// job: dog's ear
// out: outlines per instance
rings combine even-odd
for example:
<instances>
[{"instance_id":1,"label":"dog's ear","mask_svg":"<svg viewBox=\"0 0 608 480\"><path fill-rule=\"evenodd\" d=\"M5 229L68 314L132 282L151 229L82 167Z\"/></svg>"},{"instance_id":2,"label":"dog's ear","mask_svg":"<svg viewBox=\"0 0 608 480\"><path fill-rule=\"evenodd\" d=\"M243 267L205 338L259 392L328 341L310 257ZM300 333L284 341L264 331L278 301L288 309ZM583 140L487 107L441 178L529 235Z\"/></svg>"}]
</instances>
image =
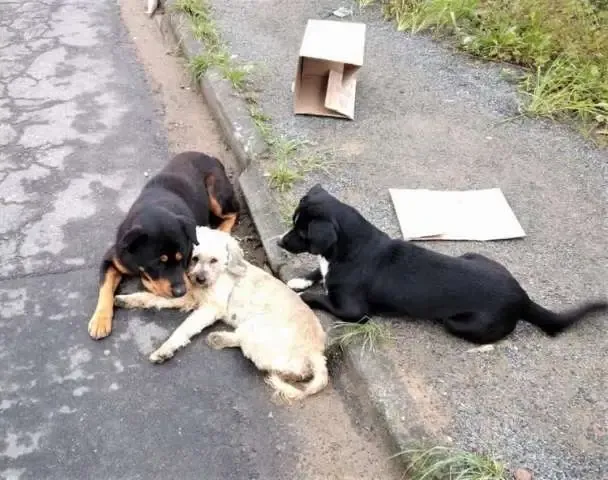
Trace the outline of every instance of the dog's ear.
<instances>
[{"instance_id":1,"label":"dog's ear","mask_svg":"<svg viewBox=\"0 0 608 480\"><path fill-rule=\"evenodd\" d=\"M239 276L244 275L246 271L247 265L245 261L243 252L237 241L233 237L229 237L227 244L228 259L227 264L227 270L234 275Z\"/></svg>"},{"instance_id":2,"label":"dog's ear","mask_svg":"<svg viewBox=\"0 0 608 480\"><path fill-rule=\"evenodd\" d=\"M122 237L118 243L120 248L131 252L136 249L137 246L146 241L147 235L141 225L135 225L125 233Z\"/></svg>"},{"instance_id":3,"label":"dog's ear","mask_svg":"<svg viewBox=\"0 0 608 480\"><path fill-rule=\"evenodd\" d=\"M181 225L182 230L185 232L187 238L195 245L199 244L197 239L196 230L196 225L195 221L188 217L180 215L178 215L177 218Z\"/></svg>"},{"instance_id":4,"label":"dog's ear","mask_svg":"<svg viewBox=\"0 0 608 480\"><path fill-rule=\"evenodd\" d=\"M308 226L308 237L310 253L317 255L326 253L327 251L331 249L338 239L336 230L333 224L326 220L312 220Z\"/></svg>"},{"instance_id":5,"label":"dog's ear","mask_svg":"<svg viewBox=\"0 0 608 480\"><path fill-rule=\"evenodd\" d=\"M308 203L312 200L327 193L320 184L315 184L300 200L300 206Z\"/></svg>"},{"instance_id":6,"label":"dog's ear","mask_svg":"<svg viewBox=\"0 0 608 480\"><path fill-rule=\"evenodd\" d=\"M308 192L308 195L312 195L322 193L326 193L326 192L322 186L320 185L322 184L317 183L313 187L312 186Z\"/></svg>"}]
</instances>

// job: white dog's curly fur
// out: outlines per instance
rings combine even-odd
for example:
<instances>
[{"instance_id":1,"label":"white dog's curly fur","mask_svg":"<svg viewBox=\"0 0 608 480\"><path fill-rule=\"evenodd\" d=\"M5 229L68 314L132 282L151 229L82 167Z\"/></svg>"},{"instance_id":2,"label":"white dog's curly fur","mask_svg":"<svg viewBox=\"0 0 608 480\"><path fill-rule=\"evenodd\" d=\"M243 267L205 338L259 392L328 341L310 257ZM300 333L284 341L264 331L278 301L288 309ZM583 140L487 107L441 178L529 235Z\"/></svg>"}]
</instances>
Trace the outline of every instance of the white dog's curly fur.
<instances>
[{"instance_id":1,"label":"white dog's curly fur","mask_svg":"<svg viewBox=\"0 0 608 480\"><path fill-rule=\"evenodd\" d=\"M282 282L266 272L244 260L243 253L236 240L226 233L205 227L197 227L197 237L199 245L194 248L189 276L193 286L183 298L163 298L147 292L115 296L115 305L127 308L174 308L192 312L164 343L149 357L152 362L160 363L172 357L178 349L187 345L192 337L198 334L205 328L220 320L235 328L232 332L215 332L208 335L207 340L212 348L240 347L244 355L252 361L258 369L269 372L266 381L275 391L275 395L288 402L298 400L321 391L328 383L328 374L324 352L326 335L316 315L299 297ZM310 379L302 390L287 381L300 381Z\"/></svg>"}]
</instances>

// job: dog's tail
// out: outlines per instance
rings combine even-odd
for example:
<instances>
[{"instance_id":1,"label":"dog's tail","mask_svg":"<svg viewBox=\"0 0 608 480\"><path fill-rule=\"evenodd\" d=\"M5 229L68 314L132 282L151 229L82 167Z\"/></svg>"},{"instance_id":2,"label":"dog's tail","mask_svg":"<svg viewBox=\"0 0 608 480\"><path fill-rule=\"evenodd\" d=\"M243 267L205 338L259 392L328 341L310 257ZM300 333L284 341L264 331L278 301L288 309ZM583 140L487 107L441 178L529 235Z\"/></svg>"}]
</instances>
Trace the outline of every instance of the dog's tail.
<instances>
[{"instance_id":1,"label":"dog's tail","mask_svg":"<svg viewBox=\"0 0 608 480\"><path fill-rule=\"evenodd\" d=\"M303 391L295 387L283 379L280 374L276 372L271 372L264 381L274 389L273 397L280 402L284 402L289 404L295 401L300 400L306 396Z\"/></svg>"},{"instance_id":2,"label":"dog's tail","mask_svg":"<svg viewBox=\"0 0 608 480\"><path fill-rule=\"evenodd\" d=\"M326 361L326 357L321 353L312 355L309 360L312 372L312 378L305 386L303 392L304 396L314 395L322 390L328 385L329 377Z\"/></svg>"},{"instance_id":3,"label":"dog's tail","mask_svg":"<svg viewBox=\"0 0 608 480\"><path fill-rule=\"evenodd\" d=\"M278 372L273 372L268 375L265 381L275 390L275 395L280 400L289 403L301 400L308 396L313 395L317 393L327 386L328 382L328 370L326 364L326 357L322 354L315 354L309 358L310 365L312 373L312 378L304 387L302 391L284 380Z\"/></svg>"},{"instance_id":4,"label":"dog's tail","mask_svg":"<svg viewBox=\"0 0 608 480\"><path fill-rule=\"evenodd\" d=\"M541 306L530 300L527 306L521 316L525 320L537 326L549 336L555 336L567 329L571 326L590 314L602 312L608 310L608 302L604 301L590 302L573 309L560 313L553 312Z\"/></svg>"}]
</instances>

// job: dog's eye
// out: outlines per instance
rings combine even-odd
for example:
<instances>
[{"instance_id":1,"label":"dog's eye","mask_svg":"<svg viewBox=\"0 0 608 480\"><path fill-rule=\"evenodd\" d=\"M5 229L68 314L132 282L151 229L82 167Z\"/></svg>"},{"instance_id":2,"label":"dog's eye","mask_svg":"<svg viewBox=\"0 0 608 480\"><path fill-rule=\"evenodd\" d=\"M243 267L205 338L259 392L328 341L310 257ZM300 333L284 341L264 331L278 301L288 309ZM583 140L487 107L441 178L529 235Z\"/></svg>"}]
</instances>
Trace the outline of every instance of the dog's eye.
<instances>
[{"instance_id":1,"label":"dog's eye","mask_svg":"<svg viewBox=\"0 0 608 480\"><path fill-rule=\"evenodd\" d=\"M176 262L177 260L178 262L182 260L183 259L183 255L179 252L178 251L175 255Z\"/></svg>"},{"instance_id":2,"label":"dog's eye","mask_svg":"<svg viewBox=\"0 0 608 480\"><path fill-rule=\"evenodd\" d=\"M192 257L192 261L194 262L198 262L199 258L197 255L193 255Z\"/></svg>"},{"instance_id":3,"label":"dog's eye","mask_svg":"<svg viewBox=\"0 0 608 480\"><path fill-rule=\"evenodd\" d=\"M168 256L163 254L163 255L160 256L160 261L164 263L166 263L168 260Z\"/></svg>"},{"instance_id":4,"label":"dog's eye","mask_svg":"<svg viewBox=\"0 0 608 480\"><path fill-rule=\"evenodd\" d=\"M211 258L210 260L210 264L214 264L217 263L218 259L217 261L217 258Z\"/></svg>"}]
</instances>

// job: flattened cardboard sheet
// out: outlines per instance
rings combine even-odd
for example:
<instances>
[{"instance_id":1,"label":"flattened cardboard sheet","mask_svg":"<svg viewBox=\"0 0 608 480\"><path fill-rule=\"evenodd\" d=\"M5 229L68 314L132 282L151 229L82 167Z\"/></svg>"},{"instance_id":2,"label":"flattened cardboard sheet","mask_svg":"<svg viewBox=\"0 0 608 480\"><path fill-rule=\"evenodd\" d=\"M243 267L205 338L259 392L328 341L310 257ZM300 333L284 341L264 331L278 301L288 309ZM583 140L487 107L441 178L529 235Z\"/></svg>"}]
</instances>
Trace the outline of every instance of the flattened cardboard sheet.
<instances>
[{"instance_id":1,"label":"flattened cardboard sheet","mask_svg":"<svg viewBox=\"0 0 608 480\"><path fill-rule=\"evenodd\" d=\"M484 241L519 238L525 237L525 233L499 187L494 189L459 191L441 191L422 189L389 189L404 239L409 240L467 240Z\"/></svg>"}]
</instances>

